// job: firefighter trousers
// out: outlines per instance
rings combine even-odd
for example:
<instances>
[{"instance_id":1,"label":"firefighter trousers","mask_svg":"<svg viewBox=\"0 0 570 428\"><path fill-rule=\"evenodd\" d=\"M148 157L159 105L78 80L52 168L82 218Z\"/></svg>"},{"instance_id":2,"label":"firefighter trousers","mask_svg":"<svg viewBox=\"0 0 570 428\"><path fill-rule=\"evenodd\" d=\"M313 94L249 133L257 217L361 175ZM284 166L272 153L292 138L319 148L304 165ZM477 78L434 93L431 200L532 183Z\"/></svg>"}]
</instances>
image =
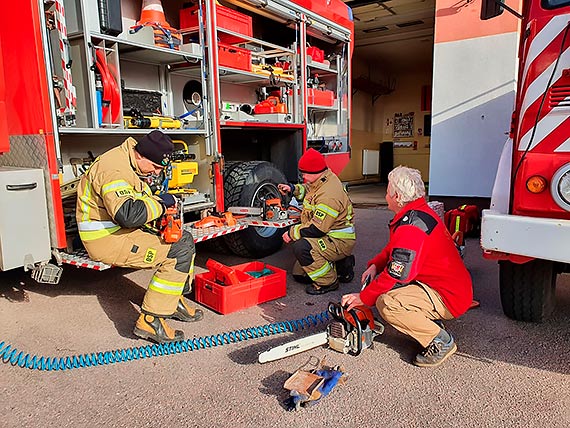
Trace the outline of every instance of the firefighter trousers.
<instances>
[{"instance_id":1,"label":"firefighter trousers","mask_svg":"<svg viewBox=\"0 0 570 428\"><path fill-rule=\"evenodd\" d=\"M376 302L376 306L380 314L385 321L401 332L410 336L419 342L423 348L427 347L440 332L440 328L433 320L450 320L454 318L444 304L439 294L424 283L413 283L406 286L394 289L380 296Z\"/></svg>"},{"instance_id":2,"label":"firefighter trousers","mask_svg":"<svg viewBox=\"0 0 570 428\"><path fill-rule=\"evenodd\" d=\"M293 268L293 275L307 275L314 283L317 287L325 287L333 285L337 280L337 275L335 262L351 255L355 244L355 239L344 239L332 238L328 236L324 236L320 238L301 238L293 243L293 251L297 261Z\"/></svg>"},{"instance_id":3,"label":"firefighter trousers","mask_svg":"<svg viewBox=\"0 0 570 428\"><path fill-rule=\"evenodd\" d=\"M113 234L96 240L83 242L90 256L94 260L121 267L150 269L157 268L151 280L143 301L141 309L143 313L163 317L170 317L176 310L177 305L186 283L191 284L193 279L195 247L192 235L186 231L178 242L171 244L165 243L159 236L136 229L122 229Z\"/></svg>"}]
</instances>

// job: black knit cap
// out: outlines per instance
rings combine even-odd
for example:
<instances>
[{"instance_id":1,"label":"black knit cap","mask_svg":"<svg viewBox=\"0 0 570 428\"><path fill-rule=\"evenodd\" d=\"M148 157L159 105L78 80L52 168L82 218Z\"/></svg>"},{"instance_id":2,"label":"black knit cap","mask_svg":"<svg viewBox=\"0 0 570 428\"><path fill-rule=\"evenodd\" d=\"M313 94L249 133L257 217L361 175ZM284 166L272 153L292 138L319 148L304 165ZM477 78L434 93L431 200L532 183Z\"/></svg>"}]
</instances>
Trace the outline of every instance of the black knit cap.
<instances>
[{"instance_id":1,"label":"black knit cap","mask_svg":"<svg viewBox=\"0 0 570 428\"><path fill-rule=\"evenodd\" d=\"M168 164L170 156L174 149L174 145L172 141L169 137L158 130L153 130L153 131L141 138L134 148L141 155L158 165L166 166Z\"/></svg>"}]
</instances>

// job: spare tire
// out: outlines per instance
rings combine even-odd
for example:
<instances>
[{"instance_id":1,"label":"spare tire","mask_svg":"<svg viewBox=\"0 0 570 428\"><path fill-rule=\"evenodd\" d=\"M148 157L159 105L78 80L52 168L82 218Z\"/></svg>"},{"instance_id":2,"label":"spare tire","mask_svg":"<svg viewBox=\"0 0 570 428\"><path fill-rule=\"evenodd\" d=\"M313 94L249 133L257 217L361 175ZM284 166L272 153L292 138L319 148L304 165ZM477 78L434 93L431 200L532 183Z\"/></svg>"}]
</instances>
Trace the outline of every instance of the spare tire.
<instances>
[{"instance_id":1,"label":"spare tire","mask_svg":"<svg viewBox=\"0 0 570 428\"><path fill-rule=\"evenodd\" d=\"M224 178L224 197L226 211L231 206L261 207L263 200L273 198L282 198L276 184L287 182L285 175L272 164L264 161L249 161L234 165L225 171ZM268 227L247 227L249 228L225 236L225 241L232 252L239 256L253 258L259 258L272 254L281 248L283 242L282 237L283 229Z\"/></svg>"}]
</instances>

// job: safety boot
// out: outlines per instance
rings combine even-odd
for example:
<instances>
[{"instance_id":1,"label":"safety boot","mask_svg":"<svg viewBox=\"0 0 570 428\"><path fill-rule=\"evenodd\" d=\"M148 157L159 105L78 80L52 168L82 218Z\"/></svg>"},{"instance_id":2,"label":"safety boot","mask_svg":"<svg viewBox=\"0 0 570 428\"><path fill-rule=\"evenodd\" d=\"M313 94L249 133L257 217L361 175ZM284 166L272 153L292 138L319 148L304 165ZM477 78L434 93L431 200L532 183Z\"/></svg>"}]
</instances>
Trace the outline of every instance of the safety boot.
<instances>
[{"instance_id":1,"label":"safety boot","mask_svg":"<svg viewBox=\"0 0 570 428\"><path fill-rule=\"evenodd\" d=\"M305 289L307 294L314 295L321 295L326 293L329 292L337 290L339 287L339 282L337 279L335 282L328 286L317 286L316 284L312 283L307 285Z\"/></svg>"},{"instance_id":2,"label":"safety boot","mask_svg":"<svg viewBox=\"0 0 570 428\"><path fill-rule=\"evenodd\" d=\"M151 340L158 343L164 343L180 341L184 340L184 333L179 330L175 330L169 326L164 318L146 314L140 314L133 331L135 335L141 338Z\"/></svg>"},{"instance_id":3,"label":"safety boot","mask_svg":"<svg viewBox=\"0 0 570 428\"><path fill-rule=\"evenodd\" d=\"M336 269L338 278L341 283L347 283L352 281L354 277L354 273L355 259L354 254L344 258L336 262Z\"/></svg>"},{"instance_id":4,"label":"safety boot","mask_svg":"<svg viewBox=\"0 0 570 428\"><path fill-rule=\"evenodd\" d=\"M441 329L439 333L425 349L415 357L414 365L422 367L435 367L439 365L456 352L457 347L452 336L445 330Z\"/></svg>"},{"instance_id":5,"label":"safety boot","mask_svg":"<svg viewBox=\"0 0 570 428\"><path fill-rule=\"evenodd\" d=\"M188 305L185 298L181 296L177 304L176 312L170 317L179 321L188 322L195 322L201 320L203 317L203 311L197 308L194 308Z\"/></svg>"}]
</instances>

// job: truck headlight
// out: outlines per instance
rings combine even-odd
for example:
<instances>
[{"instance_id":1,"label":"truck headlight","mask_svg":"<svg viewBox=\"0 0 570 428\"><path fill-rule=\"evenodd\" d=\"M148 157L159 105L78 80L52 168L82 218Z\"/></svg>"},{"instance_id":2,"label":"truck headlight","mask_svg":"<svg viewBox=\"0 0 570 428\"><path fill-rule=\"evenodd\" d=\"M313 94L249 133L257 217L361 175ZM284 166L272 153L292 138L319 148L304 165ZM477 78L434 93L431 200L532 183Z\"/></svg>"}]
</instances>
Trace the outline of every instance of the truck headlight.
<instances>
[{"instance_id":1,"label":"truck headlight","mask_svg":"<svg viewBox=\"0 0 570 428\"><path fill-rule=\"evenodd\" d=\"M570 211L570 163L567 163L558 170L554 175L552 179L551 186L551 193L555 201L559 206L565 210Z\"/></svg>"}]
</instances>

